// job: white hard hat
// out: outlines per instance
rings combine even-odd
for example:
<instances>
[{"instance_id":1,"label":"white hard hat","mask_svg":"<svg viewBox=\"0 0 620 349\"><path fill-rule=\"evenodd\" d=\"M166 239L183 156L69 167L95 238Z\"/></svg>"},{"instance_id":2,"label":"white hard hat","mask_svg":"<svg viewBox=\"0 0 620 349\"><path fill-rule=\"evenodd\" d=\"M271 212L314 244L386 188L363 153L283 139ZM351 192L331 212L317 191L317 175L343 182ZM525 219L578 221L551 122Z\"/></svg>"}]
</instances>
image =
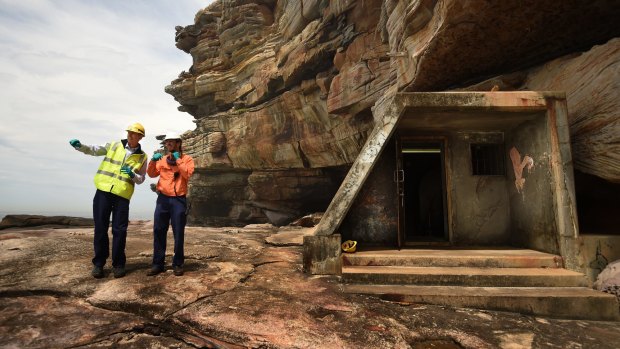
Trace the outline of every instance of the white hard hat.
<instances>
[{"instance_id":1,"label":"white hard hat","mask_svg":"<svg viewBox=\"0 0 620 349\"><path fill-rule=\"evenodd\" d=\"M176 139L181 140L181 136L176 132L170 132L165 135L164 141L169 140Z\"/></svg>"}]
</instances>

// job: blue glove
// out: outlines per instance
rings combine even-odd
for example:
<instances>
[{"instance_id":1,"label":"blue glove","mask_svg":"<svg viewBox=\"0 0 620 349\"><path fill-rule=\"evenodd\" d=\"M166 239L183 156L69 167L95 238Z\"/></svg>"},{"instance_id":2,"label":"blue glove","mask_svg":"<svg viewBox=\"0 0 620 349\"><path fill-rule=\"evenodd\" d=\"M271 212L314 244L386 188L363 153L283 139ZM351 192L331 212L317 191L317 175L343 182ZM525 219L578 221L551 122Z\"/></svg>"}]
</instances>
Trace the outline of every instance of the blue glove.
<instances>
[{"instance_id":1,"label":"blue glove","mask_svg":"<svg viewBox=\"0 0 620 349\"><path fill-rule=\"evenodd\" d=\"M162 158L162 154L157 152L155 153L154 154L151 160L152 161L157 161L161 159Z\"/></svg>"},{"instance_id":2,"label":"blue glove","mask_svg":"<svg viewBox=\"0 0 620 349\"><path fill-rule=\"evenodd\" d=\"M131 168L127 165L123 165L120 171L125 174L127 174L130 178L134 178L135 174Z\"/></svg>"},{"instance_id":3,"label":"blue glove","mask_svg":"<svg viewBox=\"0 0 620 349\"><path fill-rule=\"evenodd\" d=\"M71 139L69 142L71 146L72 146L76 149L80 148L81 146L81 142L77 139Z\"/></svg>"},{"instance_id":4,"label":"blue glove","mask_svg":"<svg viewBox=\"0 0 620 349\"><path fill-rule=\"evenodd\" d=\"M180 157L180 153L176 151L172 153L172 155L174 159L174 160L178 160Z\"/></svg>"}]
</instances>

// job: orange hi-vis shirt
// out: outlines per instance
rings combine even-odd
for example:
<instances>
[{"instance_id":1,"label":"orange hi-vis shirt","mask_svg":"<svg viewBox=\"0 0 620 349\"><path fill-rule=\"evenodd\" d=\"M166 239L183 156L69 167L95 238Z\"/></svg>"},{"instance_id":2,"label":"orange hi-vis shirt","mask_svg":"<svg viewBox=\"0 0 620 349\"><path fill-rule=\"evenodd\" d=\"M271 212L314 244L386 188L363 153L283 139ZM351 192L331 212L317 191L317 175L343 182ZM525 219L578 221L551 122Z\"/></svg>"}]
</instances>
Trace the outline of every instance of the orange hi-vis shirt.
<instances>
[{"instance_id":1,"label":"orange hi-vis shirt","mask_svg":"<svg viewBox=\"0 0 620 349\"><path fill-rule=\"evenodd\" d=\"M187 194L188 182L193 173L195 168L193 159L191 156L183 154L180 159L176 159L176 166L172 166L167 163L168 156L165 156L157 161L149 161L147 169L147 173L149 177L154 178L158 176L160 177L157 184L157 191L167 196L184 196ZM178 174L175 179L175 173L179 173Z\"/></svg>"}]
</instances>

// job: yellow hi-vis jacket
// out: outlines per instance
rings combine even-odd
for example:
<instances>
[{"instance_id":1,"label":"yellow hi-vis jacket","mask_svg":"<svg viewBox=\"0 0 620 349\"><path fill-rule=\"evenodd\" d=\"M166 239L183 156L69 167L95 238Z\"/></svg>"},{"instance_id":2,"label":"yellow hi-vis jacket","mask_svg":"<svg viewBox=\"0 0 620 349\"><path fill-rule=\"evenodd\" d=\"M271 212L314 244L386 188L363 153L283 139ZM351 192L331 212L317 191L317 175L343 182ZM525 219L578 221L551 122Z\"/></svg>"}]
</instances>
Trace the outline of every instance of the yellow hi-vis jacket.
<instances>
[{"instance_id":1,"label":"yellow hi-vis jacket","mask_svg":"<svg viewBox=\"0 0 620 349\"><path fill-rule=\"evenodd\" d=\"M130 200L134 191L134 183L132 179L129 175L125 174L120 171L121 167L126 164L135 172L139 170L146 160L146 154L141 150L129 156L125 160L126 150L122 142L113 142L110 146L105 157L102 162L94 178L95 185L99 190L117 195Z\"/></svg>"}]
</instances>

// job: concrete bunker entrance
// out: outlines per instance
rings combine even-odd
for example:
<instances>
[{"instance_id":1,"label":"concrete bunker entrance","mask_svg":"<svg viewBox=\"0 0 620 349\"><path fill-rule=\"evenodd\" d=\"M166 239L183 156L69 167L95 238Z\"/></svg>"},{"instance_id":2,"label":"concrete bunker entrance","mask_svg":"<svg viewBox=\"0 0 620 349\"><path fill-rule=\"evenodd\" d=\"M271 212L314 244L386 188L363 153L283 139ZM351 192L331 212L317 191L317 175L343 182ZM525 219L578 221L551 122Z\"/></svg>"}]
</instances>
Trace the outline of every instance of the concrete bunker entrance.
<instances>
[{"instance_id":1,"label":"concrete bunker entrance","mask_svg":"<svg viewBox=\"0 0 620 349\"><path fill-rule=\"evenodd\" d=\"M574 240L577 236L572 176L565 98L562 93L522 91L508 92L400 93L373 108L376 126L316 229L316 237L303 240L331 249L332 235L338 242L350 239L358 241L358 249L373 247L403 248L416 240L416 231L408 234L406 225L415 226L401 206L414 206L413 202L420 199L419 192L410 199L398 182L405 183L403 159L423 161L402 154L402 149L416 149L431 145L444 145L440 151L444 176L442 180L444 235L439 232L420 240L428 245L442 244L457 248L478 246L523 248L561 255L569 267L576 265ZM478 162L494 154L499 155L488 170ZM420 187L420 178L411 185ZM422 170L412 178L423 175ZM413 214L419 216L419 207Z\"/></svg>"},{"instance_id":2,"label":"concrete bunker entrance","mask_svg":"<svg viewBox=\"0 0 620 349\"><path fill-rule=\"evenodd\" d=\"M545 113L541 111L471 110L432 110L412 108L404 112L392 138L398 157L395 163L397 174L396 188L398 206L397 247L430 245L473 246L504 246L533 247L527 239L522 240L513 236L516 220L529 219L532 209L512 210L512 206L521 204L516 198L519 189L515 186L514 172L510 154L514 147L519 153L519 167L527 154L541 154L549 150L548 134ZM552 216L551 189L547 188L539 197L540 206L534 209L549 213L548 217ZM544 244L549 252L557 252L555 237L550 235ZM555 229L550 222L538 222L548 228L547 234ZM372 185L375 171L384 171L375 167L367 184ZM539 185L548 187L550 180L541 178ZM386 151L380 157L391 156Z\"/></svg>"},{"instance_id":3,"label":"concrete bunker entrance","mask_svg":"<svg viewBox=\"0 0 620 349\"><path fill-rule=\"evenodd\" d=\"M375 161L374 165L338 231L344 239L356 240L360 248L367 246L398 248L432 246L470 247L475 246L488 246L530 248L550 253L559 253L554 203L553 174L548 171L552 142L546 108L522 108L518 106L498 108L438 107L405 107L392 135L387 139L385 148Z\"/></svg>"}]
</instances>

